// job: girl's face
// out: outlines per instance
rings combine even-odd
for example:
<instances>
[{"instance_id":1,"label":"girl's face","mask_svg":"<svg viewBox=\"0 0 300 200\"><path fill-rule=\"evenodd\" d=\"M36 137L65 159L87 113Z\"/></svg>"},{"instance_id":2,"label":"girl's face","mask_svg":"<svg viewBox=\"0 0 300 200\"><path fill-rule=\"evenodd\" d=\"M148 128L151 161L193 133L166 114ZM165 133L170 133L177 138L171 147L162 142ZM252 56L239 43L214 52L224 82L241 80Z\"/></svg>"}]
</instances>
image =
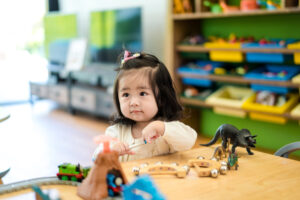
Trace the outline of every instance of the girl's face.
<instances>
[{"instance_id":1,"label":"girl's face","mask_svg":"<svg viewBox=\"0 0 300 200\"><path fill-rule=\"evenodd\" d=\"M144 69L132 69L122 75L119 81L118 92L119 99L121 112L126 117L134 121L139 122L147 122L151 121L158 111L158 107L155 98L154 94L148 80L150 78L144 73L142 73Z\"/></svg>"}]
</instances>

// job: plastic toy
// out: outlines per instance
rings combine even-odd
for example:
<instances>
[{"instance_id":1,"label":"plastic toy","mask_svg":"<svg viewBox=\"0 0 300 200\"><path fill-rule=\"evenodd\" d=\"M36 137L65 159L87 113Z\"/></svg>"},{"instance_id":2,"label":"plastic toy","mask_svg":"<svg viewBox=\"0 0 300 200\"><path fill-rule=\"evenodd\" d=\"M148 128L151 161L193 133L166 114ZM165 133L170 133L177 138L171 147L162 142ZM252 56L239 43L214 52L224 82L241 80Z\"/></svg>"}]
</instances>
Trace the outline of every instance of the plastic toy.
<instances>
[{"instance_id":1,"label":"plastic toy","mask_svg":"<svg viewBox=\"0 0 300 200\"><path fill-rule=\"evenodd\" d=\"M216 147L212 157L211 159L214 160L214 159L218 161L218 160L222 160L222 159L227 157L226 152L226 151L223 146L220 146Z\"/></svg>"},{"instance_id":2,"label":"plastic toy","mask_svg":"<svg viewBox=\"0 0 300 200\"><path fill-rule=\"evenodd\" d=\"M152 180L150 176L146 175L143 175L139 177L132 183L124 186L123 191L123 198L126 200L165 200L166 198L160 192L156 187L153 180Z\"/></svg>"},{"instance_id":3,"label":"plastic toy","mask_svg":"<svg viewBox=\"0 0 300 200\"><path fill-rule=\"evenodd\" d=\"M255 135L253 137L248 129L244 129L238 130L235 126L228 124L223 124L218 128L214 137L209 143L205 144L201 144L199 145L205 146L209 146L215 144L220 137L222 138L222 145L225 150L227 147L228 139L230 139L230 143L232 144L232 153L235 153L235 148L239 146L241 147L245 147L249 155L253 155L253 153L250 149L251 147L255 147L256 141L254 138L258 135Z\"/></svg>"},{"instance_id":4,"label":"plastic toy","mask_svg":"<svg viewBox=\"0 0 300 200\"><path fill-rule=\"evenodd\" d=\"M201 159L192 159L188 161L189 168L190 167L194 167L199 177L205 177L210 176L214 178L216 178L220 171L220 174L226 174L227 170L227 164L226 162L222 162L222 164L214 160L208 160L200 158Z\"/></svg>"},{"instance_id":5,"label":"plastic toy","mask_svg":"<svg viewBox=\"0 0 300 200\"><path fill-rule=\"evenodd\" d=\"M34 190L35 194L35 199L38 200L61 200L61 199L57 190L53 189L44 191L42 191L40 187L36 185L33 185L32 188Z\"/></svg>"},{"instance_id":6,"label":"plastic toy","mask_svg":"<svg viewBox=\"0 0 300 200\"><path fill-rule=\"evenodd\" d=\"M231 6L227 5L225 0L220 0L220 5L222 8L224 13L233 12L234 11L238 11L239 9L239 7L237 6Z\"/></svg>"},{"instance_id":7,"label":"plastic toy","mask_svg":"<svg viewBox=\"0 0 300 200\"><path fill-rule=\"evenodd\" d=\"M108 172L106 180L107 180L108 190L108 195L111 197L119 196L122 190L123 179L121 174L119 170L118 170L113 169Z\"/></svg>"},{"instance_id":8,"label":"plastic toy","mask_svg":"<svg viewBox=\"0 0 300 200\"><path fill-rule=\"evenodd\" d=\"M246 11L258 9L257 1L255 0L241 0L240 4L240 8L242 11Z\"/></svg>"},{"instance_id":9,"label":"plastic toy","mask_svg":"<svg viewBox=\"0 0 300 200\"><path fill-rule=\"evenodd\" d=\"M189 171L189 167L187 166L180 167L175 164L165 164L159 163L152 165L148 165L147 163L140 165L140 169L139 167L134 167L132 171L137 176L142 174L157 175L175 175L179 178L184 178L187 174Z\"/></svg>"},{"instance_id":10,"label":"plastic toy","mask_svg":"<svg viewBox=\"0 0 300 200\"><path fill-rule=\"evenodd\" d=\"M272 10L279 9L280 7L279 3L281 2L279 0L275 1L277 0L258 0L257 2L259 5L267 8L267 10Z\"/></svg>"},{"instance_id":11,"label":"plastic toy","mask_svg":"<svg viewBox=\"0 0 300 200\"><path fill-rule=\"evenodd\" d=\"M6 169L2 171L0 168L1 171L0 172L0 185L3 184L2 180L1 180L10 170L10 168L4 168Z\"/></svg>"},{"instance_id":12,"label":"plastic toy","mask_svg":"<svg viewBox=\"0 0 300 200\"><path fill-rule=\"evenodd\" d=\"M239 166L238 162L238 158L237 154L229 152L228 160L227 165L228 169L236 168L234 169L237 170Z\"/></svg>"},{"instance_id":13,"label":"plastic toy","mask_svg":"<svg viewBox=\"0 0 300 200\"><path fill-rule=\"evenodd\" d=\"M57 172L57 177L62 180L68 180L81 182L88 174L90 170L90 167L85 167L83 168L80 164L76 165L68 163L64 163L58 166L59 170L58 174Z\"/></svg>"},{"instance_id":14,"label":"plastic toy","mask_svg":"<svg viewBox=\"0 0 300 200\"><path fill-rule=\"evenodd\" d=\"M207 0L203 2L204 6L209 7L212 13L222 13L222 8L219 3L213 3Z\"/></svg>"}]
</instances>

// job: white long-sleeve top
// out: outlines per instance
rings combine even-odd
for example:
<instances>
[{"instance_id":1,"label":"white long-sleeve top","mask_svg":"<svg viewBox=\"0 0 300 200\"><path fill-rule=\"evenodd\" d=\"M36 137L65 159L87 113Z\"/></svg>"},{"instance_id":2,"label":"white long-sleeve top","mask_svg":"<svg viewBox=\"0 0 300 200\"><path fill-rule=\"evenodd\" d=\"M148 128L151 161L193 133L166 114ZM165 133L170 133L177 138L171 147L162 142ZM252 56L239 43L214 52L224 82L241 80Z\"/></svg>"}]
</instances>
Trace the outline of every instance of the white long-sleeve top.
<instances>
[{"instance_id":1,"label":"white long-sleeve top","mask_svg":"<svg viewBox=\"0 0 300 200\"><path fill-rule=\"evenodd\" d=\"M120 156L120 161L127 161L141 159L155 156L164 154L173 153L177 151L182 151L187 150L192 148L195 143L197 136L197 134L195 130L181 122L177 121L170 122L165 122L165 131L162 137L157 138L154 142L145 144L142 138L134 139L132 133L131 126L126 125L116 124L111 126L106 129L105 134L116 138L122 142L127 143L129 147L133 146L132 151L134 151L136 155L128 155Z\"/></svg>"}]
</instances>

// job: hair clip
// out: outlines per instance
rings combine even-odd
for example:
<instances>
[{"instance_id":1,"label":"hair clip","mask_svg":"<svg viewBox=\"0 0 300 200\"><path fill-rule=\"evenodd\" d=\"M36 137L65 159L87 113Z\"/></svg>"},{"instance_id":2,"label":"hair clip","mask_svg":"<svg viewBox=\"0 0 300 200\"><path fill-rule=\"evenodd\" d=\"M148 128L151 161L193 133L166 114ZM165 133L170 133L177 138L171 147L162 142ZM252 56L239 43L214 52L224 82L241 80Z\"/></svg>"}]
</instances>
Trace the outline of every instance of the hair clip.
<instances>
[{"instance_id":1,"label":"hair clip","mask_svg":"<svg viewBox=\"0 0 300 200\"><path fill-rule=\"evenodd\" d=\"M124 58L122 60L121 64L123 64L127 61L131 59L137 58L140 57L141 54L140 53L136 53L131 56L130 57L131 53L129 51L125 50L124 54Z\"/></svg>"}]
</instances>

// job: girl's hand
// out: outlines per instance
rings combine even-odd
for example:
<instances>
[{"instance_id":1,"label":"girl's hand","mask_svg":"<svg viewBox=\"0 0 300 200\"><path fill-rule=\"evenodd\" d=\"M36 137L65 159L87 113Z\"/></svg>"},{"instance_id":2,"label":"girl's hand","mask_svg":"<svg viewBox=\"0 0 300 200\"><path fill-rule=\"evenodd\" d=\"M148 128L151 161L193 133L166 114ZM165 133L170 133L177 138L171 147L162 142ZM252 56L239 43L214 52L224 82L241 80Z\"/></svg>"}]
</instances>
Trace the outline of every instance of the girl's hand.
<instances>
[{"instance_id":1,"label":"girl's hand","mask_svg":"<svg viewBox=\"0 0 300 200\"><path fill-rule=\"evenodd\" d=\"M147 143L150 143L157 139L159 137L163 136L165 130L165 126L163 121L154 121L150 123L143 129L142 134L142 135L144 142L146 139Z\"/></svg>"},{"instance_id":2,"label":"girl's hand","mask_svg":"<svg viewBox=\"0 0 300 200\"><path fill-rule=\"evenodd\" d=\"M120 154L118 155L123 155L128 154L132 155L135 153L131 151L128 144L122 143L124 142L116 141L118 142L114 142L112 146L112 150L116 151Z\"/></svg>"}]
</instances>

